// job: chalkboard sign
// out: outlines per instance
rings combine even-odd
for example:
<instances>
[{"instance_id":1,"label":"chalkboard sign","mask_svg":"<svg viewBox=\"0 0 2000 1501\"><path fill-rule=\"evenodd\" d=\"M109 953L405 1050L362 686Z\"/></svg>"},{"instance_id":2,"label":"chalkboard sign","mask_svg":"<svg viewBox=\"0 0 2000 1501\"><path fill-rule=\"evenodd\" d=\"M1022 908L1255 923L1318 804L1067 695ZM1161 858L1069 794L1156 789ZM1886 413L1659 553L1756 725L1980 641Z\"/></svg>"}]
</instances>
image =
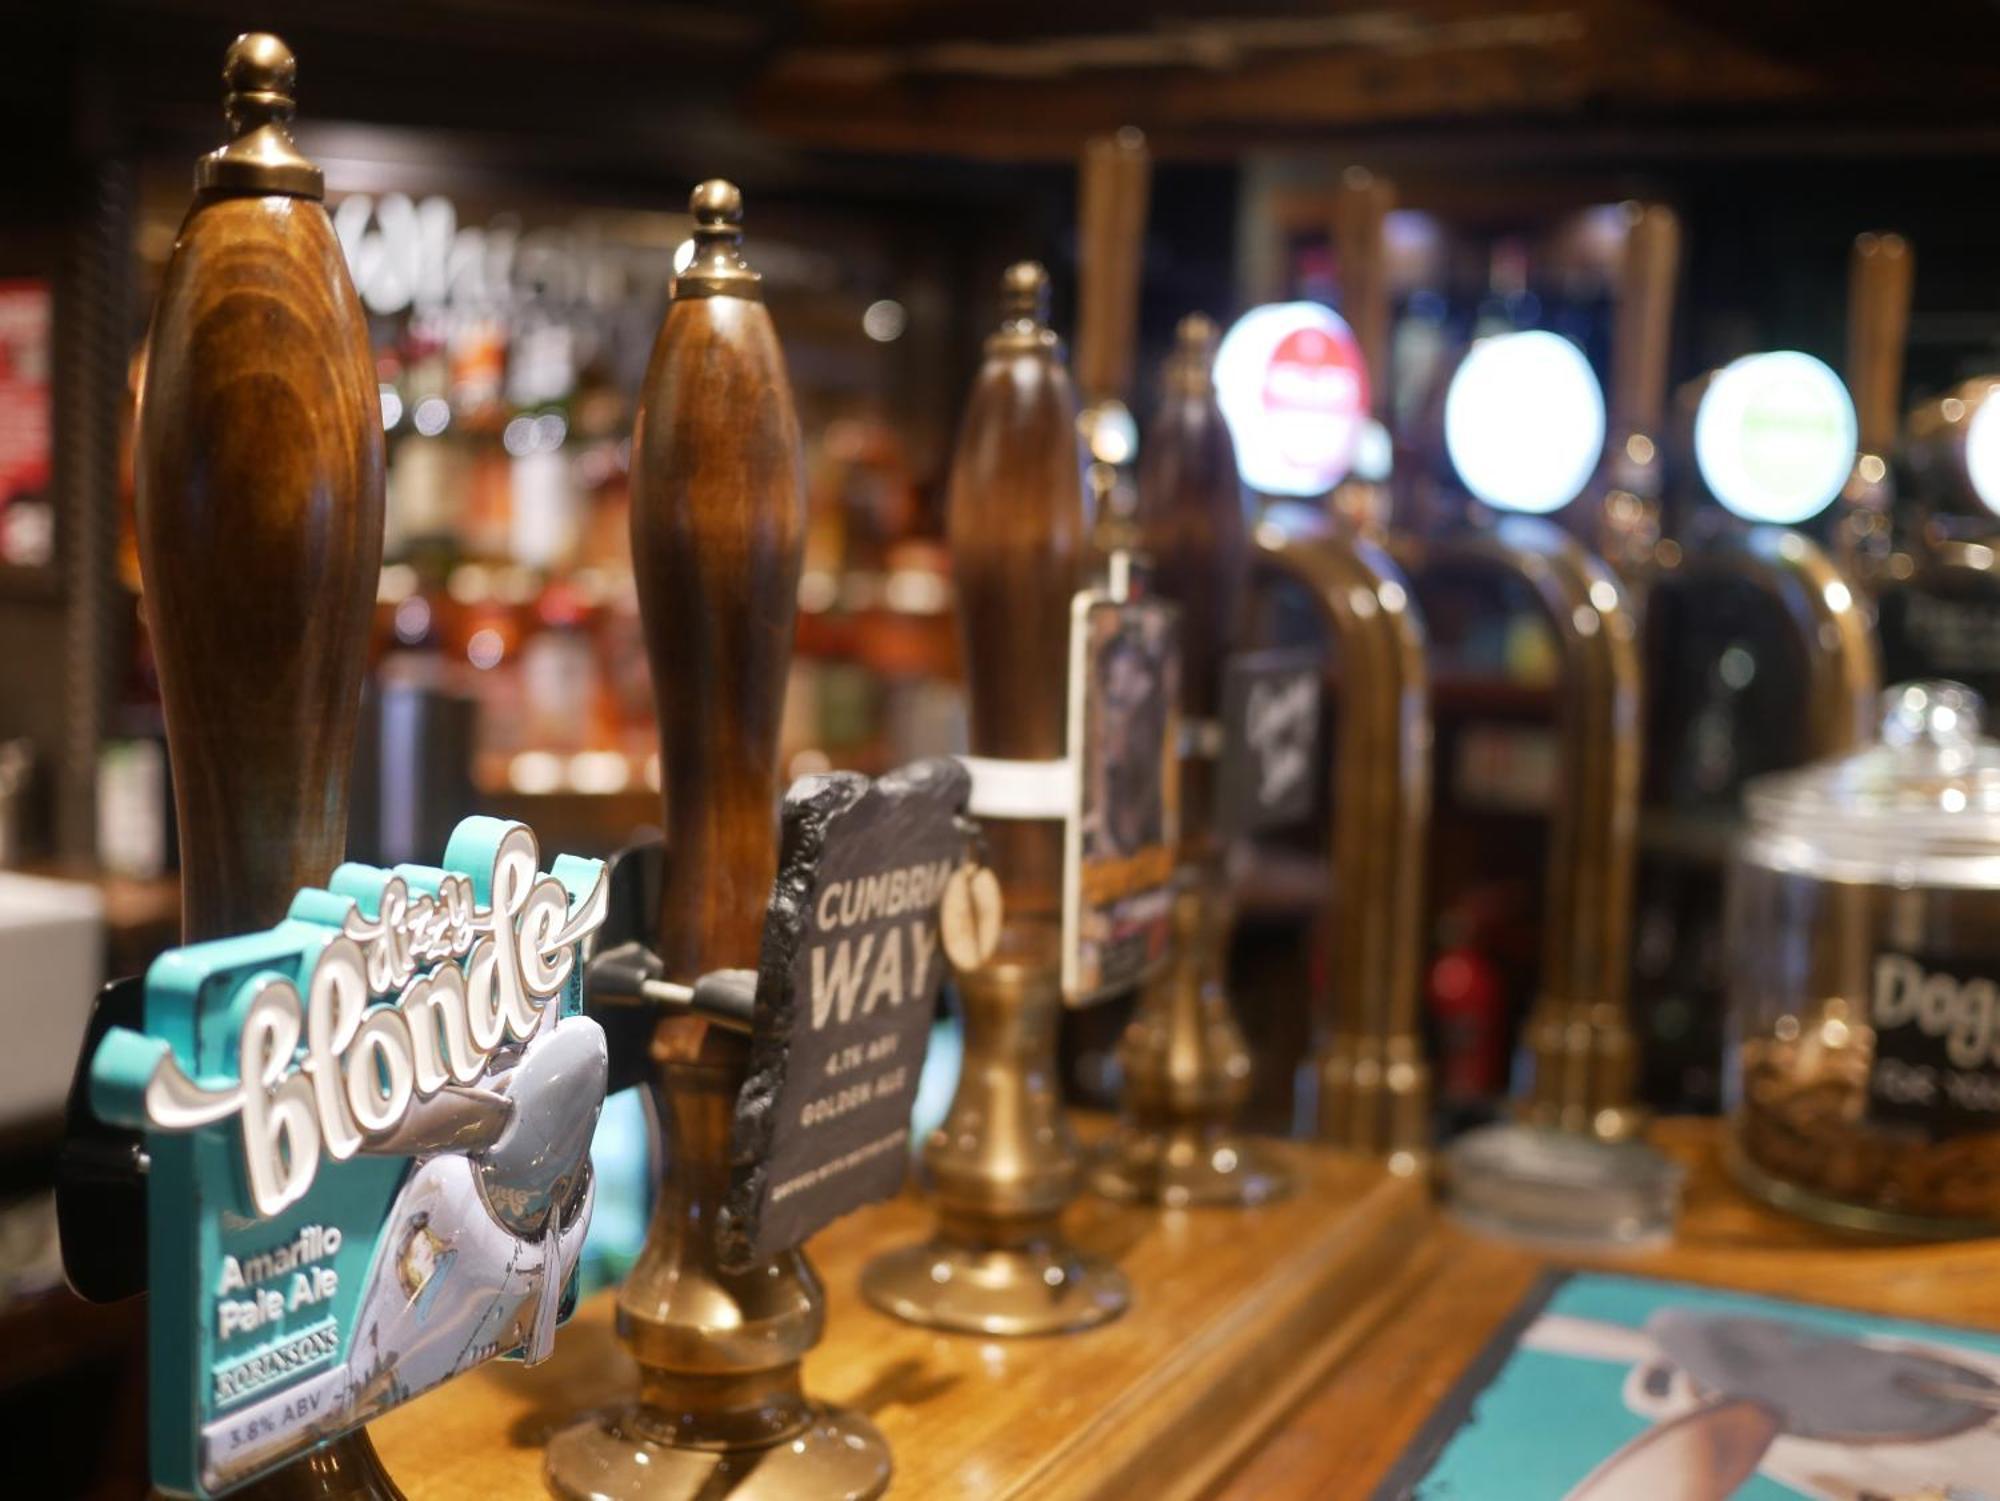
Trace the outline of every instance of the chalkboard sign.
<instances>
[{"instance_id":1,"label":"chalkboard sign","mask_svg":"<svg viewBox=\"0 0 2000 1501\"><path fill-rule=\"evenodd\" d=\"M1070 1004L1086 1004L1140 983L1166 962L1170 940L1171 884L1179 822L1180 663L1177 608L1160 599L1118 599L1087 589L1074 599L1069 695L1069 760L1075 772L1073 805L1065 829L1062 991Z\"/></svg>"},{"instance_id":2,"label":"chalkboard sign","mask_svg":"<svg viewBox=\"0 0 2000 1501\"><path fill-rule=\"evenodd\" d=\"M147 972L139 1027L109 1027L90 1059L87 1098L100 1120L144 1131L147 1153L153 1478L162 1490L185 1497L220 1494L494 1356L546 1357L571 1293L594 1198L587 1151L605 1093L605 1036L580 1010L581 948L607 913L603 864L563 855L544 873L535 835L523 824L471 817L452 834L439 867L341 865L324 889L301 890L277 927L168 951Z\"/></svg>"},{"instance_id":3,"label":"chalkboard sign","mask_svg":"<svg viewBox=\"0 0 2000 1501\"><path fill-rule=\"evenodd\" d=\"M970 793L970 777L957 761L926 759L877 780L839 771L796 782L784 801L779 872L766 920L757 988L750 1072L740 1092L731 1139L731 1181L717 1225L717 1254L725 1268L740 1270L793 1246L844 1213L899 1192L907 1170L909 1121L944 970L938 918L948 884L965 862L966 838L959 821Z\"/></svg>"},{"instance_id":4,"label":"chalkboard sign","mask_svg":"<svg viewBox=\"0 0 2000 1501\"><path fill-rule=\"evenodd\" d=\"M1315 809L1321 779L1322 665L1318 652L1304 648L1285 648L1239 654L1229 659L1224 673L1220 811L1226 836L1240 837L1297 825L1310 817Z\"/></svg>"}]
</instances>

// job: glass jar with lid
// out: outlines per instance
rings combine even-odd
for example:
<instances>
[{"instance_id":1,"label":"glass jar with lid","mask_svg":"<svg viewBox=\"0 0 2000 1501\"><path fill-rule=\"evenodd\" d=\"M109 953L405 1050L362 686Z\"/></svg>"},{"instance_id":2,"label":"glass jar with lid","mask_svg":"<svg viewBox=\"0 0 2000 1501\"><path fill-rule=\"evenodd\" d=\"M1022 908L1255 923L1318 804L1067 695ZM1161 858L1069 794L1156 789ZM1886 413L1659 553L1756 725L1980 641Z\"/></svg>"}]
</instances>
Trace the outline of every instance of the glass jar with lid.
<instances>
[{"instance_id":1,"label":"glass jar with lid","mask_svg":"<svg viewBox=\"0 0 2000 1501\"><path fill-rule=\"evenodd\" d=\"M1730 1028L1730 1164L1745 1187L1779 1207L1836 1225L1903 1236L1936 1237L2000 1233L2000 743L1983 737L1979 695L1956 683L1916 681L1886 691L1880 741L1844 759L1759 778L1746 790L1747 825L1728 875L1726 931Z\"/></svg>"}]
</instances>

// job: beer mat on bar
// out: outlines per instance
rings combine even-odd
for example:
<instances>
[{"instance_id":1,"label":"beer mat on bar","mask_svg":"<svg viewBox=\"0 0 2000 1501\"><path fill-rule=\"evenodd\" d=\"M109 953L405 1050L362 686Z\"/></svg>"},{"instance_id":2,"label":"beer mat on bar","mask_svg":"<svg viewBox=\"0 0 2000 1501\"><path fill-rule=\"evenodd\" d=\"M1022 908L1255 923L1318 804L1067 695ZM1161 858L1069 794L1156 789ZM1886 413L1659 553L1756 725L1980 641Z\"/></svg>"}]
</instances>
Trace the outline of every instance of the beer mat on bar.
<instances>
[{"instance_id":1,"label":"beer mat on bar","mask_svg":"<svg viewBox=\"0 0 2000 1501\"><path fill-rule=\"evenodd\" d=\"M1375 1501L1598 1501L1666 1495L1700 1501L1852 1501L1856 1498L2000 1499L2000 1335L1644 1277L1555 1271L1532 1288L1432 1414L1375 1493Z\"/></svg>"}]
</instances>

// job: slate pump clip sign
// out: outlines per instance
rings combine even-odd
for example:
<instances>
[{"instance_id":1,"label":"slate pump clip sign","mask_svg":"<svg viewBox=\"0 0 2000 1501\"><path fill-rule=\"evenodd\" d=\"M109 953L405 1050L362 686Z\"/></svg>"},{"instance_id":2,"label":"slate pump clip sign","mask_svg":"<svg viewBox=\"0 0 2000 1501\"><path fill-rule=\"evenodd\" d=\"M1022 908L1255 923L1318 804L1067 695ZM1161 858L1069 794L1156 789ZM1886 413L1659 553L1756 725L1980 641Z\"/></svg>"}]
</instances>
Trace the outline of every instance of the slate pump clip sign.
<instances>
[{"instance_id":1,"label":"slate pump clip sign","mask_svg":"<svg viewBox=\"0 0 2000 1501\"><path fill-rule=\"evenodd\" d=\"M285 920L269 930L170 950L147 971L137 1027L96 1027L80 1086L98 1120L80 1129L101 1146L119 1125L145 1134L153 1474L168 1495L219 1495L493 1356L545 1357L569 1301L594 1195L587 1152L603 1099L607 1060L602 1030L580 1014L582 945L606 916L603 864L562 855L545 874L534 833L522 824L475 817L459 824L438 867L341 865L325 888L299 891ZM65 1240L87 1232L83 1217L64 1212ZM89 1264L89 1252L65 1246L72 1265ZM111 986L106 1004L132 991Z\"/></svg>"},{"instance_id":2,"label":"slate pump clip sign","mask_svg":"<svg viewBox=\"0 0 2000 1501\"><path fill-rule=\"evenodd\" d=\"M732 1132L730 1185L717 1225L717 1255L725 1267L743 1268L793 1245L842 1214L900 1191L907 1171L909 1123L946 962L940 943L940 914L947 886L966 867L969 776L954 760L922 760L873 782L848 772L804 778L789 791L783 809L779 868L763 936L749 1075L740 1093Z\"/></svg>"},{"instance_id":3,"label":"slate pump clip sign","mask_svg":"<svg viewBox=\"0 0 2000 1501\"><path fill-rule=\"evenodd\" d=\"M950 885L976 875L968 855L970 777L954 760L934 757L875 779L844 771L804 777L790 788L782 806L779 868L766 915L758 971L723 970L680 984L663 978L657 958L628 935L639 923L614 919L616 942L591 959L590 1000L617 1029L624 1003L640 1002L693 1012L750 1037L749 1065L732 1121L729 1186L715 1228L716 1257L726 1269L742 1270L796 1245L838 1216L901 1191L907 1169L909 1120L946 963L939 916ZM636 887L647 879L646 861L630 851L614 867L613 906L621 915L653 910Z\"/></svg>"}]
</instances>

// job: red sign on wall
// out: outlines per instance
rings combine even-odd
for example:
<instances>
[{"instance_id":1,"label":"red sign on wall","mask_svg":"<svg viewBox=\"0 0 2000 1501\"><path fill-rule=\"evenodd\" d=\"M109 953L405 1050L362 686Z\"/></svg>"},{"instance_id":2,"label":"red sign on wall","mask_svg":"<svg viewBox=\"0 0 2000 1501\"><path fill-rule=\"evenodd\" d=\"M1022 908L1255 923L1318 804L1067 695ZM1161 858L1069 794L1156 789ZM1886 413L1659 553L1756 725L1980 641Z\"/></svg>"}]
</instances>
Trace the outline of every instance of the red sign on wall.
<instances>
[{"instance_id":1,"label":"red sign on wall","mask_svg":"<svg viewBox=\"0 0 2000 1501\"><path fill-rule=\"evenodd\" d=\"M51 561L53 537L53 507L50 493L52 460L50 370L52 296L48 283L37 280L0 281L0 562L39 567Z\"/></svg>"},{"instance_id":2,"label":"red sign on wall","mask_svg":"<svg viewBox=\"0 0 2000 1501\"><path fill-rule=\"evenodd\" d=\"M1346 323L1330 310L1315 303L1297 302L1257 307L1232 327L1219 350L1215 375L1219 401L1231 425L1245 484L1266 494L1309 496L1328 492L1350 472L1369 412L1369 383L1360 347Z\"/></svg>"}]
</instances>

